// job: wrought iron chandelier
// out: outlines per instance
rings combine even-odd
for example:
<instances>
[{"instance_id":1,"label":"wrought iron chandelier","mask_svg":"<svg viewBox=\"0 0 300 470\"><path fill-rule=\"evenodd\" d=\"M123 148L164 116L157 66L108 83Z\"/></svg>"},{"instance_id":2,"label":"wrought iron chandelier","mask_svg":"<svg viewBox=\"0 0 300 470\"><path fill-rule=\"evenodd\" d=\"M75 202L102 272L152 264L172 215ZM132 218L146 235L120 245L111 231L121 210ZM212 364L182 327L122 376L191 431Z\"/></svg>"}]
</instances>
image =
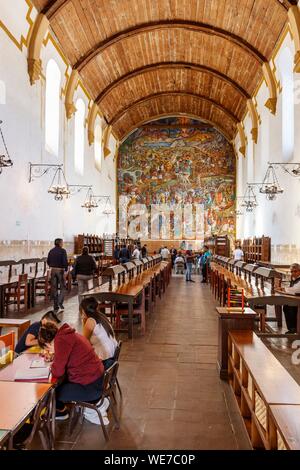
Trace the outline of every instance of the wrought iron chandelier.
<instances>
[{"instance_id":1,"label":"wrought iron chandelier","mask_svg":"<svg viewBox=\"0 0 300 470\"><path fill-rule=\"evenodd\" d=\"M54 194L54 199L58 201L62 201L65 198L69 197L70 193L70 190L66 180L64 172L62 167L58 167L55 172L51 183L49 188L48 189L48 193Z\"/></svg>"},{"instance_id":2,"label":"wrought iron chandelier","mask_svg":"<svg viewBox=\"0 0 300 470\"><path fill-rule=\"evenodd\" d=\"M87 192L86 198L84 202L81 206L83 208L87 209L87 210L89 213L94 209L98 207L98 203L97 202L94 198L93 192L92 191L92 187L90 187Z\"/></svg>"},{"instance_id":3,"label":"wrought iron chandelier","mask_svg":"<svg viewBox=\"0 0 300 470\"><path fill-rule=\"evenodd\" d=\"M259 190L260 194L266 194L267 199L270 200L275 200L277 195L283 193L283 189L281 187L277 178L275 170L272 164L269 164L267 171L262 184Z\"/></svg>"},{"instance_id":4,"label":"wrought iron chandelier","mask_svg":"<svg viewBox=\"0 0 300 470\"><path fill-rule=\"evenodd\" d=\"M13 166L13 163L10 157L5 140L3 134L1 127L1 125L3 122L4 121L0 120L0 131L1 137L5 151L5 154L1 155L0 156L0 175L2 172L4 167L5 168Z\"/></svg>"},{"instance_id":5,"label":"wrought iron chandelier","mask_svg":"<svg viewBox=\"0 0 300 470\"><path fill-rule=\"evenodd\" d=\"M244 196L240 199L242 199L242 201L240 205L241 207L245 207L246 212L253 212L253 211L258 205L257 201L252 185L248 183L247 186Z\"/></svg>"}]
</instances>

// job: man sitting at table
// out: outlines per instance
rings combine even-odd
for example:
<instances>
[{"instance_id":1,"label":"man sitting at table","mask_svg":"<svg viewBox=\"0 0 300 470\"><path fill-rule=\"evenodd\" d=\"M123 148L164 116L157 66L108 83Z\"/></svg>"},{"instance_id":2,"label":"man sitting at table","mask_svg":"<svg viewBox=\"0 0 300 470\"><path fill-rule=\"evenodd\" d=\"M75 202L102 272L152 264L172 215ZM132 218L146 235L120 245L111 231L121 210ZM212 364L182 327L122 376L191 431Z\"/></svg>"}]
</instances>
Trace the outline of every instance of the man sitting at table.
<instances>
[{"instance_id":1,"label":"man sitting at table","mask_svg":"<svg viewBox=\"0 0 300 470\"><path fill-rule=\"evenodd\" d=\"M296 295L300 295L300 264L294 263L290 266L291 278L290 287L283 288L277 289L288 294ZM286 324L288 329L287 334L293 334L297 332L297 315L298 307L293 306L283 305L283 311L285 316Z\"/></svg>"},{"instance_id":2,"label":"man sitting at table","mask_svg":"<svg viewBox=\"0 0 300 470\"><path fill-rule=\"evenodd\" d=\"M53 323L57 325L61 322L53 311L49 311L43 315L40 321L32 323L23 334L19 340L15 348L15 351L18 355L33 346L38 346L38 337L41 326L47 323Z\"/></svg>"}]
</instances>

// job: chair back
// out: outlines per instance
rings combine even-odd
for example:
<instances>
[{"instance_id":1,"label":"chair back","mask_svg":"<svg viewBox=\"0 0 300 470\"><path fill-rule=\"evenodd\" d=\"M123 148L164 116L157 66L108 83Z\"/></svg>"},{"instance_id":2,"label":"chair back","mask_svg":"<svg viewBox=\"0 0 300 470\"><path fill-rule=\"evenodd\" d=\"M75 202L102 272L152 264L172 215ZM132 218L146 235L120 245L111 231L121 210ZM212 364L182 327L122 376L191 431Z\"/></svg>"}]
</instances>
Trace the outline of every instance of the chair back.
<instances>
[{"instance_id":1,"label":"chair back","mask_svg":"<svg viewBox=\"0 0 300 470\"><path fill-rule=\"evenodd\" d=\"M9 264L6 265L2 264L4 265L0 265L0 283L4 283L2 284L9 282L10 275L11 271L11 268Z\"/></svg>"},{"instance_id":2,"label":"chair back","mask_svg":"<svg viewBox=\"0 0 300 470\"><path fill-rule=\"evenodd\" d=\"M8 334L0 336L0 368L12 362L14 357L15 337L15 333L13 332L8 333Z\"/></svg>"},{"instance_id":3,"label":"chair back","mask_svg":"<svg viewBox=\"0 0 300 470\"><path fill-rule=\"evenodd\" d=\"M14 277L19 276L23 274L23 264L19 262L16 262L16 263L12 265L12 269L11 273L12 277Z\"/></svg>"},{"instance_id":4,"label":"chair back","mask_svg":"<svg viewBox=\"0 0 300 470\"><path fill-rule=\"evenodd\" d=\"M18 288L24 288L27 284L28 278L28 274L20 274L18 280Z\"/></svg>"},{"instance_id":5,"label":"chair back","mask_svg":"<svg viewBox=\"0 0 300 470\"><path fill-rule=\"evenodd\" d=\"M122 340L118 341L118 344L116 348L114 357L115 361L119 361L119 358L121 350L122 345L122 341L120 341Z\"/></svg>"},{"instance_id":6,"label":"chair back","mask_svg":"<svg viewBox=\"0 0 300 470\"><path fill-rule=\"evenodd\" d=\"M110 396L111 393L116 383L118 369L119 367L119 362L117 361L112 364L112 366L107 369L104 374L103 385L103 396Z\"/></svg>"}]
</instances>

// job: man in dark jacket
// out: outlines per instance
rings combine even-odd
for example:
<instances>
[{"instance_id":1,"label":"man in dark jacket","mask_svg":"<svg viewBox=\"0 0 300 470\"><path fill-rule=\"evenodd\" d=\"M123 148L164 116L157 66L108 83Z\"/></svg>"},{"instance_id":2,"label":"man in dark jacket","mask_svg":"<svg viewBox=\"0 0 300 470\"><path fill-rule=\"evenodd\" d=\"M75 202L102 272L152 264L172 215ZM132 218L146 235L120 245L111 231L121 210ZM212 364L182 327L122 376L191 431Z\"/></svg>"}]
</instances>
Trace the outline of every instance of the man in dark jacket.
<instances>
[{"instance_id":1,"label":"man in dark jacket","mask_svg":"<svg viewBox=\"0 0 300 470\"><path fill-rule=\"evenodd\" d=\"M79 304L81 301L81 294L89 289L88 281L92 280L95 273L97 269L96 263L93 257L89 254L89 250L87 246L85 246L82 251L82 255L77 258L75 262L74 269L75 273L74 273L77 278L78 284L78 292Z\"/></svg>"},{"instance_id":2,"label":"man in dark jacket","mask_svg":"<svg viewBox=\"0 0 300 470\"><path fill-rule=\"evenodd\" d=\"M129 261L130 261L130 255L129 250L125 247L127 246L123 245L120 251L119 256L119 260L121 264L123 264Z\"/></svg>"},{"instance_id":3,"label":"man in dark jacket","mask_svg":"<svg viewBox=\"0 0 300 470\"><path fill-rule=\"evenodd\" d=\"M68 260L66 251L63 247L63 239L57 238L54 243L56 245L49 252L47 260L47 264L51 269L51 276L50 280L51 286L51 298L54 302L54 312L57 313L59 309L63 310L64 308L63 304L64 298L65 286L65 282L64 273L68 271Z\"/></svg>"}]
</instances>

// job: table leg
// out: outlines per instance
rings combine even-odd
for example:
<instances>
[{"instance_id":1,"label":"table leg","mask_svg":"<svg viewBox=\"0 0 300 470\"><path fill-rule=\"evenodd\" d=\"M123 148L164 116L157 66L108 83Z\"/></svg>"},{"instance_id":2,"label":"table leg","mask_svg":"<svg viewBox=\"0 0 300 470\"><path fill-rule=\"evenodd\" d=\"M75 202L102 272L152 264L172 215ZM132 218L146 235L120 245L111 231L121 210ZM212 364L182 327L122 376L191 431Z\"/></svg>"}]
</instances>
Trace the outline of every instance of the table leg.
<instances>
[{"instance_id":1,"label":"table leg","mask_svg":"<svg viewBox=\"0 0 300 470\"><path fill-rule=\"evenodd\" d=\"M5 288L4 286L0 286L0 313L1 317L5 318Z\"/></svg>"},{"instance_id":2,"label":"table leg","mask_svg":"<svg viewBox=\"0 0 300 470\"><path fill-rule=\"evenodd\" d=\"M133 335L133 299L130 299L128 305L128 338L131 339L132 339Z\"/></svg>"},{"instance_id":3,"label":"table leg","mask_svg":"<svg viewBox=\"0 0 300 470\"><path fill-rule=\"evenodd\" d=\"M278 323L278 327L282 327L282 306L280 305L275 305L275 315Z\"/></svg>"}]
</instances>

